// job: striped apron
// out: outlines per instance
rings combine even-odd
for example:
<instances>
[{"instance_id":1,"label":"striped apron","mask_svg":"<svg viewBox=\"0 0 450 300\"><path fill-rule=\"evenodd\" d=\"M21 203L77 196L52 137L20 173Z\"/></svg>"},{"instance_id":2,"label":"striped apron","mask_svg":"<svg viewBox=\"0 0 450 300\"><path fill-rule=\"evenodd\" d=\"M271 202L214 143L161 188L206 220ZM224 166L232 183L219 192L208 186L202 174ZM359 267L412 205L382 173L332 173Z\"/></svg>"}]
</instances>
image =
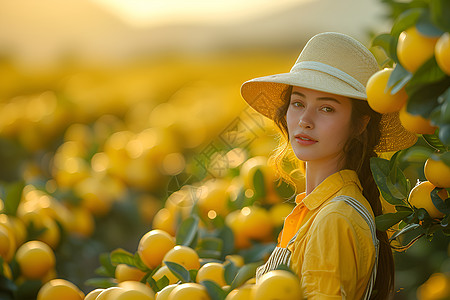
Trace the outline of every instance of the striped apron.
<instances>
[{"instance_id":1,"label":"striped apron","mask_svg":"<svg viewBox=\"0 0 450 300\"><path fill-rule=\"evenodd\" d=\"M330 201L343 201L354 208L364 219L368 224L372 235L372 239L375 247L375 261L369 281L362 299L369 299L376 279L379 250L379 242L376 236L376 227L375 222L368 210L358 201L351 197L341 195L343 196L338 196ZM265 264L259 267L256 271L256 281L264 274L272 270L276 270L279 265L283 264L289 266L290 264L291 252L286 248L276 247ZM298 230L294 237L289 241L288 246L294 242L299 232Z\"/></svg>"}]
</instances>

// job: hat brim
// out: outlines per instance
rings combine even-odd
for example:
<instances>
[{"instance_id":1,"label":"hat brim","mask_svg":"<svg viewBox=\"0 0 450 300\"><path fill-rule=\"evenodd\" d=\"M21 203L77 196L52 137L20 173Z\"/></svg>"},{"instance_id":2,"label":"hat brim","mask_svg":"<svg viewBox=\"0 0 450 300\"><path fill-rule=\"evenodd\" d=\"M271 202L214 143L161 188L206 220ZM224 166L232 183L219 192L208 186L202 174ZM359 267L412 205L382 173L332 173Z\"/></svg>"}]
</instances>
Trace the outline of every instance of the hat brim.
<instances>
[{"instance_id":1,"label":"hat brim","mask_svg":"<svg viewBox=\"0 0 450 300\"><path fill-rule=\"evenodd\" d=\"M245 101L256 110L269 118L273 119L277 108L281 105L283 100L281 98L283 91L289 86L297 86L352 98L363 100L367 98L365 93L360 92L344 81L326 73L314 70L304 69L298 72L284 73L256 78L245 82L241 87L241 93Z\"/></svg>"},{"instance_id":2,"label":"hat brim","mask_svg":"<svg viewBox=\"0 0 450 300\"><path fill-rule=\"evenodd\" d=\"M241 95L248 104L257 111L270 119L274 120L278 108L283 105L283 101L282 97L283 93L288 86L296 86L348 97L360 100L367 100L366 94L359 91L340 79L326 73L314 70L302 70L299 72L284 73L256 78L245 82L241 87ZM389 152L407 148L415 144L417 140L416 134L410 132L403 128L398 117L398 112L393 113L383 114L380 124L381 132L380 143L376 146L375 151L380 152Z\"/></svg>"}]
</instances>

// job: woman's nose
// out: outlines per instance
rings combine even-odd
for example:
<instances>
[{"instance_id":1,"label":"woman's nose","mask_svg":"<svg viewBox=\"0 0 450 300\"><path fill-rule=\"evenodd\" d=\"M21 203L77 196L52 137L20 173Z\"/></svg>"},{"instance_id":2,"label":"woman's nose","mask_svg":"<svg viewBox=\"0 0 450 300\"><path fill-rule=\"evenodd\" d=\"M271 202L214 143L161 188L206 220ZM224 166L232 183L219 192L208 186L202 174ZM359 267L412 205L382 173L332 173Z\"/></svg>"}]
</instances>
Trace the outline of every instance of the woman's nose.
<instances>
[{"instance_id":1,"label":"woman's nose","mask_svg":"<svg viewBox=\"0 0 450 300\"><path fill-rule=\"evenodd\" d=\"M312 129L314 127L313 124L313 123L308 113L306 111L300 118L298 124L301 128L308 129Z\"/></svg>"}]
</instances>

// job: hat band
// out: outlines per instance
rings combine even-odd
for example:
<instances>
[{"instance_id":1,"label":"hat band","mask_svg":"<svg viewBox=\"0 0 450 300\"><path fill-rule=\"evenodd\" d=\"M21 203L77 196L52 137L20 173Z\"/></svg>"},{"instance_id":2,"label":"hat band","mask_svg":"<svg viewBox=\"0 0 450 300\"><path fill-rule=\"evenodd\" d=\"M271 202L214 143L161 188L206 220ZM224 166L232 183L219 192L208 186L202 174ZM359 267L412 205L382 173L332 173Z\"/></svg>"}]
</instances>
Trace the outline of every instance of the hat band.
<instances>
[{"instance_id":1,"label":"hat band","mask_svg":"<svg viewBox=\"0 0 450 300\"><path fill-rule=\"evenodd\" d=\"M295 72L299 70L304 69L314 70L326 73L337 78L342 80L347 83L360 92L365 93L365 86L353 77L347 73L341 70L324 63L313 61L302 61L295 64L292 68L290 72Z\"/></svg>"}]
</instances>

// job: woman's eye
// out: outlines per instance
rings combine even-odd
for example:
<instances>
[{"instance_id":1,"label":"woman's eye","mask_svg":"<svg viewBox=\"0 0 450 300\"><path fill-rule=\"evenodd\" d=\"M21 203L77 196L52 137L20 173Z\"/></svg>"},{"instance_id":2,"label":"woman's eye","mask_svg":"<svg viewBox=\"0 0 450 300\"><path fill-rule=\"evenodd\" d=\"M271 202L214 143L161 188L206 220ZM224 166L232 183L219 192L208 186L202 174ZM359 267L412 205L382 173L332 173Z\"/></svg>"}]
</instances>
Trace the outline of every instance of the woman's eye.
<instances>
[{"instance_id":1,"label":"woman's eye","mask_svg":"<svg viewBox=\"0 0 450 300\"><path fill-rule=\"evenodd\" d=\"M321 110L325 112L332 112L335 110L333 108L329 107L323 107Z\"/></svg>"},{"instance_id":2,"label":"woman's eye","mask_svg":"<svg viewBox=\"0 0 450 300\"><path fill-rule=\"evenodd\" d=\"M292 102L291 105L295 107L303 107L303 104L300 102Z\"/></svg>"}]
</instances>

